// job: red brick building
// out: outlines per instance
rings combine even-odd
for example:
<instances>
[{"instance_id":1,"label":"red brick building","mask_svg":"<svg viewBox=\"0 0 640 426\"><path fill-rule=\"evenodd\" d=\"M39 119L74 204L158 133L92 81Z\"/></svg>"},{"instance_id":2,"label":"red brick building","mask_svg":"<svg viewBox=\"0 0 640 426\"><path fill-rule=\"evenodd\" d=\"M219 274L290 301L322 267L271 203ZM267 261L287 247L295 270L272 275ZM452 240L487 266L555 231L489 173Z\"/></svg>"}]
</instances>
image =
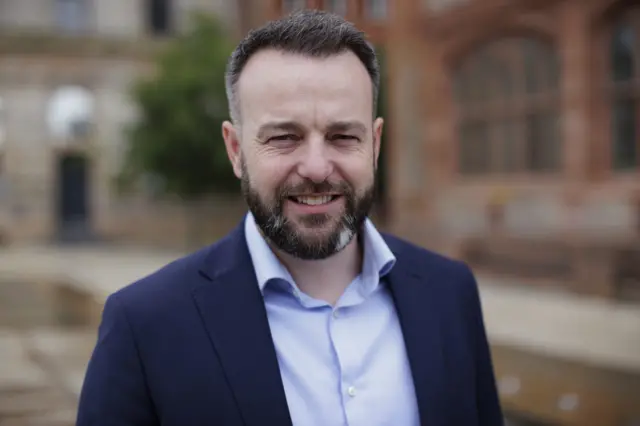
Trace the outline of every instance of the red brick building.
<instances>
[{"instance_id":1,"label":"red brick building","mask_svg":"<svg viewBox=\"0 0 640 426\"><path fill-rule=\"evenodd\" d=\"M387 177L386 192L387 227L422 244L456 255L498 272L531 272L539 278L561 279L579 291L615 297L619 292L637 296L640 273L633 268L640 226L640 47L640 2L613 0L265 0L267 18L273 18L299 7L322 8L341 13L368 33L374 44L383 44L387 55L389 102L386 154Z\"/></svg>"},{"instance_id":2,"label":"red brick building","mask_svg":"<svg viewBox=\"0 0 640 426\"><path fill-rule=\"evenodd\" d=\"M640 1L593 0L256 0L264 9L250 26L298 8L321 8L345 15L385 51L387 105L385 149L384 227L426 246L468 260L485 279L487 271L501 274L505 283L553 284L577 292L613 298L640 299ZM600 343L618 354L625 353L625 340L589 339L590 349L583 353L564 351L571 343L565 337L537 348L535 336L553 334L532 314L531 324L516 326L508 339L496 331L504 327L490 319L501 309L488 304L488 327L503 407L513 425L610 426L633 423L639 419L637 399L640 383L637 371L610 367L610 361L583 363ZM555 316L550 327L576 335L588 325L584 316L569 313ZM559 293L527 290L522 293L537 299L538 315L548 315L542 295ZM597 326L605 336L625 336L624 331L602 319ZM580 299L569 294L558 311L567 312ZM514 304L530 305L534 301L525 297ZM523 314L515 305L511 315Z\"/></svg>"}]
</instances>

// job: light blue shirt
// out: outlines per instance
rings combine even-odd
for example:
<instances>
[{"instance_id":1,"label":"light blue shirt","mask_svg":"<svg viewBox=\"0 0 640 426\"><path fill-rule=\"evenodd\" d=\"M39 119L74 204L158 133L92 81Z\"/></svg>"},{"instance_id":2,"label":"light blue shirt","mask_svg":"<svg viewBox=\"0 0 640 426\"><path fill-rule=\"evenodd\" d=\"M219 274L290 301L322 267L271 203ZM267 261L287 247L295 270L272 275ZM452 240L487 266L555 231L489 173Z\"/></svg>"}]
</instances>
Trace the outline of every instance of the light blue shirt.
<instances>
[{"instance_id":1,"label":"light blue shirt","mask_svg":"<svg viewBox=\"0 0 640 426\"><path fill-rule=\"evenodd\" d=\"M367 219L364 229L364 258L362 272L349 286L334 307L323 301L315 299L300 291L288 271L272 252L260 233L252 215L248 214L245 223L245 234L260 289L263 295L291 417L295 426L416 426L420 425L416 397L402 333L393 300L388 288L379 280L395 265L395 257L371 222Z\"/></svg>"}]
</instances>

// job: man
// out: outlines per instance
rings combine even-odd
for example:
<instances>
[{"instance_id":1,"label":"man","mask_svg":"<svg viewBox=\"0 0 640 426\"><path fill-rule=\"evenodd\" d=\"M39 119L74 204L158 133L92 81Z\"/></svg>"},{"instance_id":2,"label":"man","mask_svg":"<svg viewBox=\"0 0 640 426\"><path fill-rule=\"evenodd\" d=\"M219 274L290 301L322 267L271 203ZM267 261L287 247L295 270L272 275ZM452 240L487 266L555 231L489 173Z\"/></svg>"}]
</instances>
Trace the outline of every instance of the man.
<instances>
[{"instance_id":1,"label":"man","mask_svg":"<svg viewBox=\"0 0 640 426\"><path fill-rule=\"evenodd\" d=\"M502 421L475 279L467 267L390 236L381 236L366 217L372 205L383 120L374 116L380 73L374 51L355 27L334 15L307 10L273 22L249 34L231 55L226 83L232 120L222 125L226 148L251 213L222 241L173 263L110 296L105 306L98 341L88 368L80 402L78 425L335 426L446 426L501 425Z\"/></svg>"}]
</instances>

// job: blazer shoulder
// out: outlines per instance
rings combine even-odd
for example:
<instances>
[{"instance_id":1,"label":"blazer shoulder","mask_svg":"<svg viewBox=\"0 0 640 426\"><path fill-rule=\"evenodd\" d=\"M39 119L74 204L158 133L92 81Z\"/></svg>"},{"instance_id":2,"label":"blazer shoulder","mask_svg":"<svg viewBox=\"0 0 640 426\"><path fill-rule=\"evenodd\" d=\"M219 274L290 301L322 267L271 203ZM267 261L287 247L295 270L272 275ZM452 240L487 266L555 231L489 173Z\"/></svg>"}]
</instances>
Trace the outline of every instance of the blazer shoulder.
<instances>
[{"instance_id":1,"label":"blazer shoulder","mask_svg":"<svg viewBox=\"0 0 640 426\"><path fill-rule=\"evenodd\" d=\"M396 236L388 234L382 234L389 247L396 257L400 260L407 266L432 269L434 268L441 271L445 271L454 272L460 274L465 274L470 272L470 267L463 261L449 257L417 245Z\"/></svg>"},{"instance_id":2,"label":"blazer shoulder","mask_svg":"<svg viewBox=\"0 0 640 426\"><path fill-rule=\"evenodd\" d=\"M470 266L465 262L461 260L452 258L417 245L395 236L387 234L383 234L384 239L391 250L397 258L397 266L408 270L416 274L429 279L429 281L447 290L467 295L472 295L478 291L476 279Z\"/></svg>"},{"instance_id":3,"label":"blazer shoulder","mask_svg":"<svg viewBox=\"0 0 640 426\"><path fill-rule=\"evenodd\" d=\"M123 287L109 296L118 299L123 308L137 317L150 315L151 317L171 311L183 309L190 305L193 291L200 286L208 284L217 274L223 274L230 268L237 267L237 263L246 262L244 252L248 252L242 231L243 227L239 226L234 230L221 239L192 253L179 258L142 277L131 283L125 283Z\"/></svg>"},{"instance_id":4,"label":"blazer shoulder","mask_svg":"<svg viewBox=\"0 0 640 426\"><path fill-rule=\"evenodd\" d=\"M151 297L157 298L160 296L184 291L197 278L199 268L209 252L211 247L208 247L176 259L154 271L152 271L133 282L127 283L121 288L114 293L121 301L125 302L140 299L149 301Z\"/></svg>"}]
</instances>

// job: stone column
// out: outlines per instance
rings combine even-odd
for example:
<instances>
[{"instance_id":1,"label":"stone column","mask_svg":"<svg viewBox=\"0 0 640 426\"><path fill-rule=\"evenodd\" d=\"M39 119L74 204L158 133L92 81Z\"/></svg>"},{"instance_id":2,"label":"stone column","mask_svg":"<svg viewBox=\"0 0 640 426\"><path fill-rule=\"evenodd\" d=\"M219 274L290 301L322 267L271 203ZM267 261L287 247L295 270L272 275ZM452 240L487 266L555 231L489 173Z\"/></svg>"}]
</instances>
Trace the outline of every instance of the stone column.
<instances>
[{"instance_id":1,"label":"stone column","mask_svg":"<svg viewBox=\"0 0 640 426\"><path fill-rule=\"evenodd\" d=\"M420 22L421 12L418 2L410 0L395 0L390 3L387 51L389 115L390 125L387 129L388 177L388 226L393 232L420 243L426 227L424 190L426 173L424 159L425 137L424 124L425 118L422 91L424 78L424 44L420 36Z\"/></svg>"},{"instance_id":2,"label":"stone column","mask_svg":"<svg viewBox=\"0 0 640 426\"><path fill-rule=\"evenodd\" d=\"M590 65L590 41L588 9L581 1L567 1L559 4L560 28L558 52L561 60L561 115L562 119L560 128L563 144L564 168L568 198L575 202L580 198L590 174L590 163L589 159L590 145L590 95L591 90Z\"/></svg>"},{"instance_id":3,"label":"stone column","mask_svg":"<svg viewBox=\"0 0 640 426\"><path fill-rule=\"evenodd\" d=\"M559 4L558 9L559 23L559 40L558 53L561 59L561 115L561 134L563 143L565 187L566 193L564 222L566 226L559 232L569 239L581 230L570 226L583 209L582 203L590 175L590 136L593 131L590 119L591 63L590 27L588 9L581 1L567 1ZM608 258L611 254L608 250L582 246L576 249L572 267L574 272L573 285L578 292L596 293L604 295L612 288L611 262Z\"/></svg>"}]
</instances>

